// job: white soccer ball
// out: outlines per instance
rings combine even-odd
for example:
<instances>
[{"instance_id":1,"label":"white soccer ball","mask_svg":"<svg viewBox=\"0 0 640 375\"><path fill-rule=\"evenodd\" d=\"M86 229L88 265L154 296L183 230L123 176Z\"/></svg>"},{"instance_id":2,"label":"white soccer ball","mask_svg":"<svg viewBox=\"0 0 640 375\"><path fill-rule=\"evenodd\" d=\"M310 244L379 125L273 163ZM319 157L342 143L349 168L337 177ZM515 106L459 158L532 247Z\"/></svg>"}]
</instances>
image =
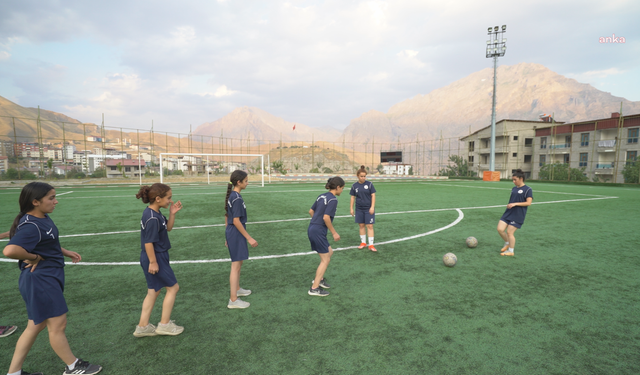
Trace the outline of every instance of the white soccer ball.
<instances>
[{"instance_id":1,"label":"white soccer ball","mask_svg":"<svg viewBox=\"0 0 640 375\"><path fill-rule=\"evenodd\" d=\"M452 267L456 265L457 261L457 258L455 254L451 253L448 253L443 256L443 261L444 265L448 267Z\"/></svg>"},{"instance_id":2,"label":"white soccer ball","mask_svg":"<svg viewBox=\"0 0 640 375\"><path fill-rule=\"evenodd\" d=\"M474 237L469 237L466 239L466 243L469 248L475 248L478 244L478 240Z\"/></svg>"}]
</instances>

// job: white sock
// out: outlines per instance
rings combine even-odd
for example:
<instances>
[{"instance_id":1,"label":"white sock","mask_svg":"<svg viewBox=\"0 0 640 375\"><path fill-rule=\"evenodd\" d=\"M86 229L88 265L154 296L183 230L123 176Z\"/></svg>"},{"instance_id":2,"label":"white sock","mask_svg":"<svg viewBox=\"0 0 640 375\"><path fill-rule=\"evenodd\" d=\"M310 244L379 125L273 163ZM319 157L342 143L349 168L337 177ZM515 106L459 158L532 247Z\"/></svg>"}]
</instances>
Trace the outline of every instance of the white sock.
<instances>
[{"instance_id":1,"label":"white sock","mask_svg":"<svg viewBox=\"0 0 640 375\"><path fill-rule=\"evenodd\" d=\"M366 243L366 235L360 235L361 241L361 243Z\"/></svg>"},{"instance_id":2,"label":"white sock","mask_svg":"<svg viewBox=\"0 0 640 375\"><path fill-rule=\"evenodd\" d=\"M514 252L514 248L510 248L512 247L508 248L507 252L509 252L513 253Z\"/></svg>"},{"instance_id":3,"label":"white sock","mask_svg":"<svg viewBox=\"0 0 640 375\"><path fill-rule=\"evenodd\" d=\"M69 370L73 370L74 369L76 364L78 360L76 357L76 360L71 364L67 366Z\"/></svg>"},{"instance_id":4,"label":"white sock","mask_svg":"<svg viewBox=\"0 0 640 375\"><path fill-rule=\"evenodd\" d=\"M19 371L12 373L7 373L7 375L21 375L22 371L23 370L19 370Z\"/></svg>"},{"instance_id":5,"label":"white sock","mask_svg":"<svg viewBox=\"0 0 640 375\"><path fill-rule=\"evenodd\" d=\"M505 245L503 246L509 246L509 242L505 242Z\"/></svg>"},{"instance_id":6,"label":"white sock","mask_svg":"<svg viewBox=\"0 0 640 375\"><path fill-rule=\"evenodd\" d=\"M369 245L372 246L373 246L374 242L374 237L369 237Z\"/></svg>"}]
</instances>

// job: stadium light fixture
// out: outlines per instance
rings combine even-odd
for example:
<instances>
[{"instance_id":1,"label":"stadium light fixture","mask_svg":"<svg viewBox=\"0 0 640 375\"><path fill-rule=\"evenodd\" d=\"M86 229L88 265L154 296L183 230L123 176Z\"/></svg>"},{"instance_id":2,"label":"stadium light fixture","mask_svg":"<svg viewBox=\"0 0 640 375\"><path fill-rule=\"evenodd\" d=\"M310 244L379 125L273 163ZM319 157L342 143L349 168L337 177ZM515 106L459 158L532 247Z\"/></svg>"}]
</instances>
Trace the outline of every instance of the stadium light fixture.
<instances>
[{"instance_id":1,"label":"stadium light fixture","mask_svg":"<svg viewBox=\"0 0 640 375\"><path fill-rule=\"evenodd\" d=\"M490 171L495 171L495 149L496 117L495 113L496 103L496 90L497 68L497 58L505 55L506 51L506 43L507 39L502 37L506 30L506 25L502 25L501 31L498 26L493 27L488 27L488 34L491 40L487 41L488 46L486 50L486 58L493 58L494 67L493 84L492 112L491 125L491 138L490 161L490 165L489 167Z\"/></svg>"}]
</instances>

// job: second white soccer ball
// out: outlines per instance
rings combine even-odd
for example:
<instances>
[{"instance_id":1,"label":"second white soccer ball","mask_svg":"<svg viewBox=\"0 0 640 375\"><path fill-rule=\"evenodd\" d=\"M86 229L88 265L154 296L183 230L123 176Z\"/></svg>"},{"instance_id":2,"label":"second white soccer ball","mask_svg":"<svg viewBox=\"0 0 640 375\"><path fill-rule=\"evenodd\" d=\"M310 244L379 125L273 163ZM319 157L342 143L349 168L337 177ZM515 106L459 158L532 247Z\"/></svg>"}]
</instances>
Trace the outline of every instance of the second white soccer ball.
<instances>
[{"instance_id":1,"label":"second white soccer ball","mask_svg":"<svg viewBox=\"0 0 640 375\"><path fill-rule=\"evenodd\" d=\"M469 248L475 248L478 244L478 240L474 237L469 237L466 239L466 243Z\"/></svg>"},{"instance_id":2,"label":"second white soccer ball","mask_svg":"<svg viewBox=\"0 0 640 375\"><path fill-rule=\"evenodd\" d=\"M448 253L443 256L443 261L444 265L448 267L452 267L456 265L457 261L457 258L455 254L451 253Z\"/></svg>"}]
</instances>

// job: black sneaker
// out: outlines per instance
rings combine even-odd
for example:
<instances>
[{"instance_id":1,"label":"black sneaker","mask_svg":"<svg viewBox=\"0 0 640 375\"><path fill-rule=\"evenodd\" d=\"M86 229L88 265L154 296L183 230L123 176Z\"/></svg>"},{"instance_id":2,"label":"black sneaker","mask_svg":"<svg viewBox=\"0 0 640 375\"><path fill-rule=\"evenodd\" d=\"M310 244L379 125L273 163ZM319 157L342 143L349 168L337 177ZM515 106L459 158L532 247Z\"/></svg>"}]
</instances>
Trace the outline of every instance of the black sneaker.
<instances>
[{"instance_id":1,"label":"black sneaker","mask_svg":"<svg viewBox=\"0 0 640 375\"><path fill-rule=\"evenodd\" d=\"M30 373L23 370L21 370L21 375L43 375L43 373L41 372Z\"/></svg>"},{"instance_id":2,"label":"black sneaker","mask_svg":"<svg viewBox=\"0 0 640 375\"><path fill-rule=\"evenodd\" d=\"M81 360L83 359L78 359L73 370L70 370L66 365L63 375L72 374L79 374L86 375L99 373L102 369L102 366L97 365L93 365L88 362Z\"/></svg>"},{"instance_id":3,"label":"black sneaker","mask_svg":"<svg viewBox=\"0 0 640 375\"><path fill-rule=\"evenodd\" d=\"M308 294L314 296L328 296L329 294L330 293L320 288L314 288L316 289L311 288L310 290L309 288Z\"/></svg>"},{"instance_id":4,"label":"black sneaker","mask_svg":"<svg viewBox=\"0 0 640 375\"><path fill-rule=\"evenodd\" d=\"M330 286L327 282L326 278L324 278L320 281L319 286L319 287L325 289L329 289L330 287Z\"/></svg>"}]
</instances>

